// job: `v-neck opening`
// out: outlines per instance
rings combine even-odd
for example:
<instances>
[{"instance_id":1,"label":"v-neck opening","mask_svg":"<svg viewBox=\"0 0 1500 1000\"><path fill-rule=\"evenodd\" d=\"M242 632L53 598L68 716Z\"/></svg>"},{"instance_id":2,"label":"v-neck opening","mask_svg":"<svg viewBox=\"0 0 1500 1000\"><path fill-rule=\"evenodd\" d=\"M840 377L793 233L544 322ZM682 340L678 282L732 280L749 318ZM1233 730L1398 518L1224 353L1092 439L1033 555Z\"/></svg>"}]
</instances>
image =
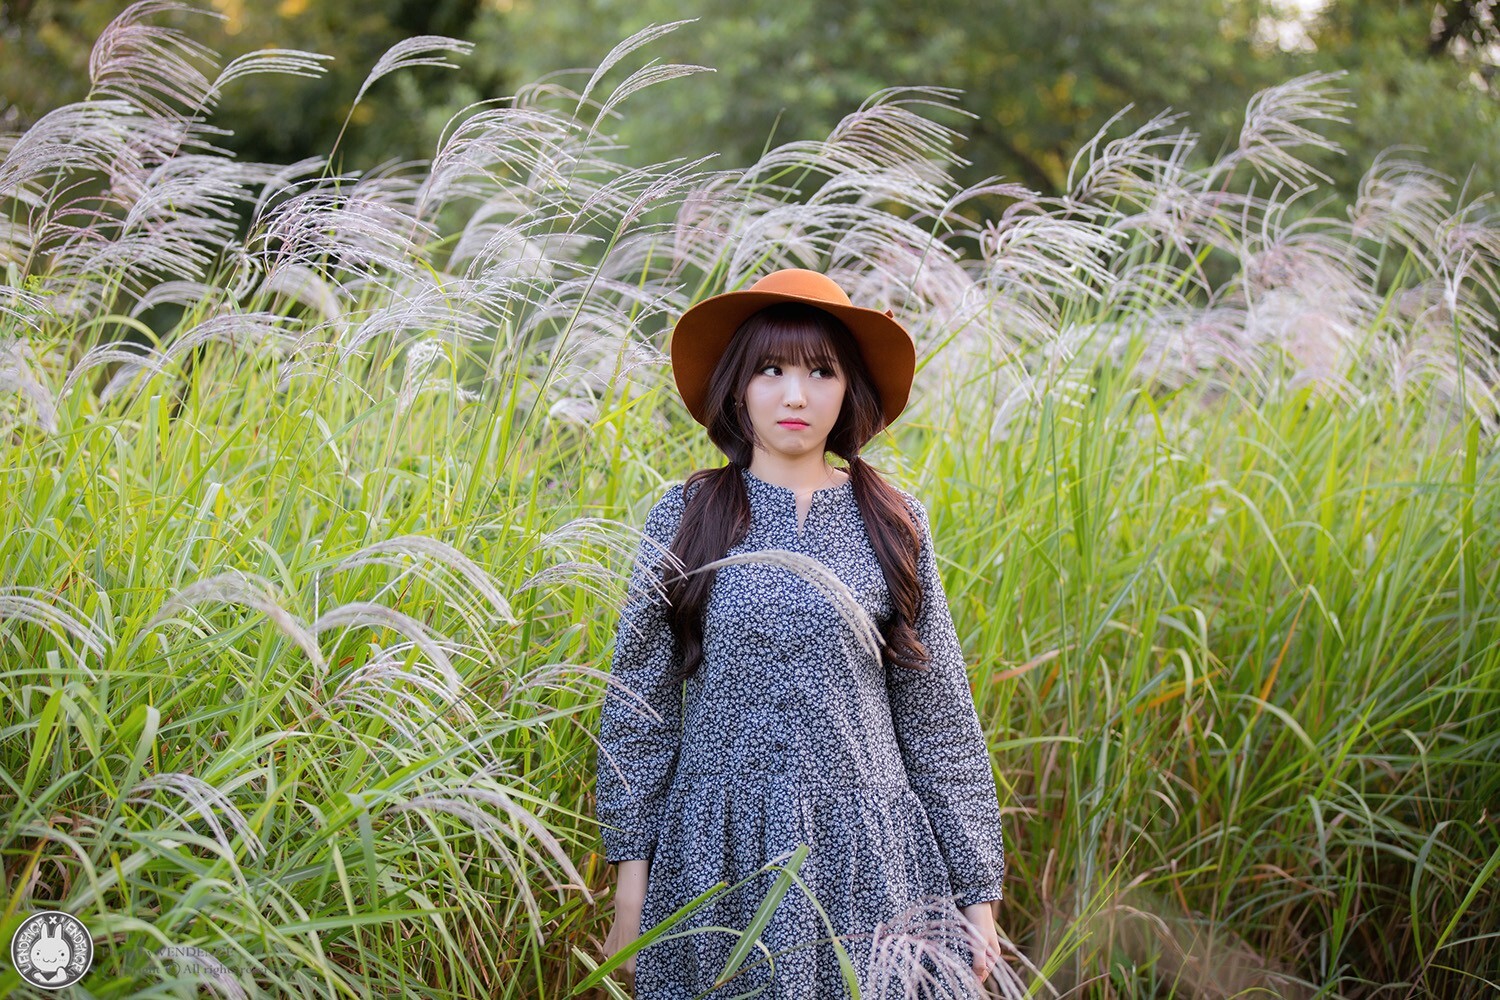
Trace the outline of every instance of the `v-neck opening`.
<instances>
[{"instance_id":1,"label":"v-neck opening","mask_svg":"<svg viewBox=\"0 0 1500 1000\"><path fill-rule=\"evenodd\" d=\"M745 466L740 466L744 481L748 490L753 494L759 494L763 499L774 499L774 508L783 510L789 501L791 508L790 534L793 547L801 548L807 537L807 519L811 517L814 509L819 503L819 496L824 493L837 497L852 489L852 475L846 467L843 471L846 477L842 483L816 489L810 495L806 513L799 524L798 517L798 500L796 491L791 488L768 482L758 477Z\"/></svg>"}]
</instances>

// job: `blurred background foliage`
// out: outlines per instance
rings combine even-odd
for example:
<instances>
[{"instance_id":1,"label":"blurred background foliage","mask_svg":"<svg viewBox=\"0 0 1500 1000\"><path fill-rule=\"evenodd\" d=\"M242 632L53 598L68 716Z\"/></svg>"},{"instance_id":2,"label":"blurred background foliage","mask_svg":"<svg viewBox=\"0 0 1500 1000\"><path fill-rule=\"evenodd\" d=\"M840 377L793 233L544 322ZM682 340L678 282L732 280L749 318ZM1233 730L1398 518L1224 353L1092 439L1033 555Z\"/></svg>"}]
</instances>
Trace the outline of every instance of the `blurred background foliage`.
<instances>
[{"instance_id":1,"label":"blurred background foliage","mask_svg":"<svg viewBox=\"0 0 1500 1000\"><path fill-rule=\"evenodd\" d=\"M1135 104L1121 126L1135 126L1166 107L1185 112L1203 136L1199 156L1218 156L1234 136L1253 92L1303 72L1344 68L1354 110L1325 131L1349 152L1312 161L1349 197L1376 151L1397 144L1424 148L1424 160L1473 192L1496 189L1500 141L1500 4L1493 0L1132 0L1055 0L1047 4L991 0L971 4L910 0L785 4L759 0L593 0L375 0L355 5L336 0L208 0L224 20L194 35L229 57L267 46L309 49L335 57L320 80L264 75L243 80L226 95L214 122L235 131L224 143L242 157L282 162L330 151L360 82L382 52L400 38L423 34L451 35L477 44L459 73L429 67L387 78L357 109L340 149L341 168L358 169L429 156L442 123L471 102L500 97L548 74L597 65L615 43L648 24L698 18L652 47L659 60L706 65L716 70L657 88L620 124L621 162L636 165L717 153L717 168L748 166L768 144L825 137L837 121L879 88L909 84L954 87L974 117L950 123L970 138L958 151L972 163L955 176L966 185L996 174L1050 194L1061 190L1072 155L1121 107ZM89 45L124 4L119 0L11 0L0 6L0 128L21 130L50 108L85 95Z\"/></svg>"}]
</instances>

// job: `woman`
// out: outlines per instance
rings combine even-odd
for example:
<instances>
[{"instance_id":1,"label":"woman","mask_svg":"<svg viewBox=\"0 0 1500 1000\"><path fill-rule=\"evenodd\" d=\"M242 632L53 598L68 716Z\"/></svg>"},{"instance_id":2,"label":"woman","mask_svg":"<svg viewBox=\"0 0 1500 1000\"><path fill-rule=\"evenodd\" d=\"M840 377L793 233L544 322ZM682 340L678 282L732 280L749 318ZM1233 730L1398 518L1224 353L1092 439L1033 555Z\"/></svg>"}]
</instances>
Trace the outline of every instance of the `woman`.
<instances>
[{"instance_id":1,"label":"woman","mask_svg":"<svg viewBox=\"0 0 1500 1000\"><path fill-rule=\"evenodd\" d=\"M995 925L1005 866L994 776L934 554L925 505L885 480L858 456L861 448L905 408L914 370L914 342L890 313L854 306L834 281L812 270L785 269L690 308L674 329L670 349L674 378L689 411L731 461L672 485L651 509L616 634L612 676L600 716L596 809L608 861L617 865L616 917L604 950L611 955L718 881L754 880L695 913L687 926L744 929L779 872L758 870L804 843L811 847L798 878L760 937L775 959L744 972L711 997L738 995L764 984L766 997L824 998L847 995L829 937L829 923L863 975L895 962L899 919L927 919L922 936L904 938L910 963L953 996L973 996L999 956ZM737 939L721 929L654 941L633 962L638 1000L680 1000L710 989ZM858 611L839 613L839 595L766 558L695 571L720 557L784 549L816 560L838 578L880 634L861 640ZM846 460L845 470L827 463L828 451Z\"/></svg>"}]
</instances>

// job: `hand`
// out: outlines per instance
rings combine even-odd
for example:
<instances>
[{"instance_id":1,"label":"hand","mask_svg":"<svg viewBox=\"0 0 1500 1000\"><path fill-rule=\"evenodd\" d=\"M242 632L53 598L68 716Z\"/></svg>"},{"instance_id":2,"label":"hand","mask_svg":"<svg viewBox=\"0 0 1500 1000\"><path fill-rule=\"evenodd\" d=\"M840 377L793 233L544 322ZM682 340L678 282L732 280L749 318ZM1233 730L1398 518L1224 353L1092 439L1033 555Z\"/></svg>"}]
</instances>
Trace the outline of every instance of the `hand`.
<instances>
[{"instance_id":1,"label":"hand","mask_svg":"<svg viewBox=\"0 0 1500 1000\"><path fill-rule=\"evenodd\" d=\"M974 957L973 970L981 983L988 977L1001 955L997 932L995 907L992 902L979 902L962 908L962 912L973 930L974 937L973 944Z\"/></svg>"},{"instance_id":2,"label":"hand","mask_svg":"<svg viewBox=\"0 0 1500 1000\"><path fill-rule=\"evenodd\" d=\"M604 944L604 958L607 960L632 943L640 936L640 908L622 905L617 899L615 916ZM635 972L636 956L632 953L619 968L633 977Z\"/></svg>"},{"instance_id":3,"label":"hand","mask_svg":"<svg viewBox=\"0 0 1500 1000\"><path fill-rule=\"evenodd\" d=\"M604 958L608 960L640 937L640 925L646 884L648 879L649 865L645 860L632 859L618 862L614 902L615 916L604 944ZM619 967L633 978L636 966L636 955L632 955Z\"/></svg>"}]
</instances>

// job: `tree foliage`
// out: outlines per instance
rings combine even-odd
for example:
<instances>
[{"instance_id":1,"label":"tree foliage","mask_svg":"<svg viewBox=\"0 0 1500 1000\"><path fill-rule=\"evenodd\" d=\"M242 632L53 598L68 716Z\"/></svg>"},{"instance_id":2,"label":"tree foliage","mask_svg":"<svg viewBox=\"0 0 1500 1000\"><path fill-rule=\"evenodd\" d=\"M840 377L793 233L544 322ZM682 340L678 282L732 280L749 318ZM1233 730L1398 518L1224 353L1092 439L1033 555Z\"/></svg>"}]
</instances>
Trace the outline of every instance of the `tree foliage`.
<instances>
[{"instance_id":1,"label":"tree foliage","mask_svg":"<svg viewBox=\"0 0 1500 1000\"><path fill-rule=\"evenodd\" d=\"M326 75L311 81L266 75L247 79L224 98L219 119L236 133L226 142L243 156L285 160L329 150L368 68L394 41L417 34L453 35L477 43L460 73L421 69L384 80L358 108L340 147L346 165L362 167L428 155L447 118L470 103L507 94L517 83L599 62L619 40L649 24L696 18L652 47L661 62L707 65L716 72L651 89L649 109L636 108L622 120L623 159L638 166L672 157L717 154L718 166L748 166L769 143L824 137L838 120L884 86L929 85L958 89L968 117L951 123L969 137L959 152L973 163L956 175L969 184L996 174L1048 192L1060 188L1073 155L1123 106L1134 105L1119 128L1135 127L1166 107L1189 114L1206 157L1233 143L1250 93L1312 70L1344 69L1354 111L1331 134L1351 155L1317 160L1343 195L1352 195L1362 170L1381 149L1402 144L1426 149L1425 161L1474 190L1494 190L1500 182L1492 151L1500 145L1496 74L1500 40L1496 0L1331 0L1310 16L1291 13L1286 0L1057 0L1044 4L991 0L966 5L917 0L775 4L760 0L637 0L633 3L556 0L382 0L352 5L336 0L210 0L223 20L217 35L197 33L228 58L265 45L307 49L332 55ZM87 46L120 7L115 0L14 0L0 12L0 106L8 106L4 128L17 129L87 90ZM1305 44L1287 46L1281 28L1297 27ZM629 59L615 73L637 69Z\"/></svg>"},{"instance_id":2,"label":"tree foliage","mask_svg":"<svg viewBox=\"0 0 1500 1000\"><path fill-rule=\"evenodd\" d=\"M187 31L228 60L267 47L302 49L332 56L323 74L313 79L261 73L236 82L223 96L214 122L234 131L224 144L245 158L287 161L328 151L342 127L363 79L384 51L403 38L427 34L465 36L473 31L480 0L375 0L353 4L332 0L279 0L263 4L247 0L214 0L190 5L219 16L212 20L183 11L177 19ZM0 106L10 105L8 129L21 130L52 107L84 97L88 90L88 52L96 36L123 8L117 0L27 0L7 8L0 30L6 58L0 60ZM432 139L446 117L441 108L478 99L486 88L498 85L481 62L468 65L461 79L450 71L419 69L390 77L353 109L352 127L340 145L349 161L360 166L430 155Z\"/></svg>"},{"instance_id":3,"label":"tree foliage","mask_svg":"<svg viewBox=\"0 0 1500 1000\"><path fill-rule=\"evenodd\" d=\"M996 173L1046 191L1061 187L1072 155L1124 105L1135 105L1120 127L1136 126L1164 108L1185 112L1202 135L1204 156L1219 152L1236 137L1249 94L1295 75L1329 69L1348 70L1352 120L1330 132L1352 155L1319 159L1341 193L1351 195L1374 153L1390 145L1424 146L1433 165L1461 180L1473 169L1472 183L1492 190L1497 179L1491 153L1500 141L1495 95L1483 66L1485 40L1494 38L1493 3L1446 2L1438 5L1334 0L1303 27L1311 44L1305 51L1278 44L1275 28L1292 16L1275 0L1155 0L1127 5L1100 0L1058 0L1043 5L1001 0L962 5L914 0L784 5L755 0L709 0L691 9L698 20L652 49L664 60L712 65L717 75L654 94L652 114L635 114L620 133L639 161L719 152L723 166L751 163L768 142L821 137L846 112L881 86L919 83L963 90L962 106L977 116L956 125L970 137L960 152L973 162L959 177L970 184ZM685 16L677 0L644 0L628 5L516 1L503 19L479 19L475 28L488 34L478 48L522 78L597 61L615 40L644 25Z\"/></svg>"}]
</instances>

